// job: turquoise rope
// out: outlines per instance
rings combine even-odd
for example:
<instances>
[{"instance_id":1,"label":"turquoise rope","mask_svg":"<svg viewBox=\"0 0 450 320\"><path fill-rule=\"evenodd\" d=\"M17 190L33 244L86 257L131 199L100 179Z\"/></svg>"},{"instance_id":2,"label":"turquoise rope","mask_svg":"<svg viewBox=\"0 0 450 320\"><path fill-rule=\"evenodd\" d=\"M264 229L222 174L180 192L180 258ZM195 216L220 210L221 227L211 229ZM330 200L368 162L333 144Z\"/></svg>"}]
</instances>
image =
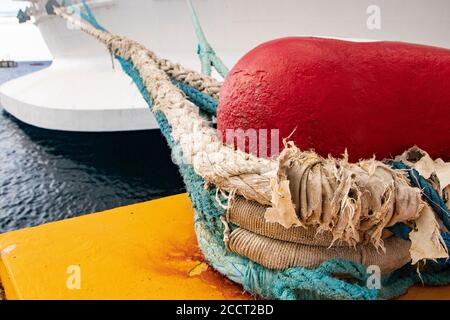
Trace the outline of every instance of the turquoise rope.
<instances>
[{"instance_id":1,"label":"turquoise rope","mask_svg":"<svg viewBox=\"0 0 450 320\"><path fill-rule=\"evenodd\" d=\"M440 218L447 229L450 230L450 211L447 206L445 202L442 198L433 187L429 184L427 180L418 173L418 171L412 168L401 162L394 161L389 164L395 169L406 171L408 175L411 184L416 187L421 189L423 197L427 203L431 206L433 210Z\"/></svg>"},{"instance_id":2,"label":"turquoise rope","mask_svg":"<svg viewBox=\"0 0 450 320\"><path fill-rule=\"evenodd\" d=\"M86 13L85 13L80 10L79 14L81 18L82 18L93 26L97 29L106 32L108 32L103 26L99 24L92 12L90 8L85 1L86 0L81 0L84 9ZM77 5L72 2L74 1L68 0L63 0L63 4L65 7L69 7L73 6L74 7L78 7Z\"/></svg>"},{"instance_id":3,"label":"turquoise rope","mask_svg":"<svg viewBox=\"0 0 450 320\"><path fill-rule=\"evenodd\" d=\"M199 245L205 257L214 268L232 280L243 285L244 289L256 295L260 295L267 298L288 299L388 299L402 294L412 285L420 281L414 266L408 265L392 273L383 275L381 281L383 287L379 290L366 288L367 275L365 267L358 263L338 259L324 262L317 269L308 269L299 267L278 271L271 270L251 261L247 258L227 251L222 238L224 229L220 219L224 212L215 199L215 187L208 191L204 189L204 180L196 174L192 166L183 162L183 155L171 135L171 127L163 113L155 112L155 117L165 138L173 152L173 157L179 165L179 169L195 211L194 221ZM191 100L199 103L206 112L215 113L217 106L217 101L193 88L181 83L175 83ZM429 266L420 274L425 284L436 285L450 283L450 268L443 268L439 266ZM147 91L140 75L131 62L116 56L124 71L129 75L136 85L151 110L153 106L153 102ZM335 278L334 274L349 274L355 279L355 283L351 283Z\"/></svg>"},{"instance_id":4,"label":"turquoise rope","mask_svg":"<svg viewBox=\"0 0 450 320\"><path fill-rule=\"evenodd\" d=\"M83 18L96 28L102 31L107 32L108 32L104 27L99 24L92 12L90 8L85 1L86 0L82 0L83 7L87 14L87 16L83 13L81 13Z\"/></svg>"},{"instance_id":5,"label":"turquoise rope","mask_svg":"<svg viewBox=\"0 0 450 320\"><path fill-rule=\"evenodd\" d=\"M208 95L204 94L198 90L182 82L172 81L176 86L186 94L190 101L196 105L203 111L211 115L216 115L218 105L217 100Z\"/></svg>"},{"instance_id":6,"label":"turquoise rope","mask_svg":"<svg viewBox=\"0 0 450 320\"><path fill-rule=\"evenodd\" d=\"M201 26L199 19L193 6L191 0L187 0L188 7L190 12L192 21L198 41L197 53L199 56L201 63L201 67L202 73L207 75L211 75L212 71L213 66L224 79L226 77L229 71L223 62L217 55L211 46L208 42Z\"/></svg>"},{"instance_id":7,"label":"turquoise rope","mask_svg":"<svg viewBox=\"0 0 450 320\"><path fill-rule=\"evenodd\" d=\"M403 163L398 161L392 161L388 163L393 169L406 171L411 185L420 189L424 199L431 207L441 220L446 228L450 231L450 211L442 197L437 192L419 172ZM404 224L398 224L389 229L396 235L409 241L409 234L412 229ZM450 250L450 233L442 233L441 235L449 252ZM450 264L450 259L438 259L436 263L443 265Z\"/></svg>"}]
</instances>

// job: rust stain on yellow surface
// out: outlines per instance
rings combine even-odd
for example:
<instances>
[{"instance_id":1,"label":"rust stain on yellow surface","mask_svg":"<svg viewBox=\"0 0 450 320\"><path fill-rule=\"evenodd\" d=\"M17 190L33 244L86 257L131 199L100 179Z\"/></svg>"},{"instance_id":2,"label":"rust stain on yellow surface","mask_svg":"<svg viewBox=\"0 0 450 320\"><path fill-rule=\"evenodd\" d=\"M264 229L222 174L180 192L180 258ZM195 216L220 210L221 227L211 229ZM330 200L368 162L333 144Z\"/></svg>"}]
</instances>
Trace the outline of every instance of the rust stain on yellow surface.
<instances>
[{"instance_id":1,"label":"rust stain on yellow surface","mask_svg":"<svg viewBox=\"0 0 450 320\"><path fill-rule=\"evenodd\" d=\"M193 210L186 194L174 196L39 226L0 235L0 278L6 293L6 299L252 299L253 297L243 292L242 287L225 278L208 265L198 247L193 226ZM450 299L450 287L430 287L416 286L400 299Z\"/></svg>"}]
</instances>

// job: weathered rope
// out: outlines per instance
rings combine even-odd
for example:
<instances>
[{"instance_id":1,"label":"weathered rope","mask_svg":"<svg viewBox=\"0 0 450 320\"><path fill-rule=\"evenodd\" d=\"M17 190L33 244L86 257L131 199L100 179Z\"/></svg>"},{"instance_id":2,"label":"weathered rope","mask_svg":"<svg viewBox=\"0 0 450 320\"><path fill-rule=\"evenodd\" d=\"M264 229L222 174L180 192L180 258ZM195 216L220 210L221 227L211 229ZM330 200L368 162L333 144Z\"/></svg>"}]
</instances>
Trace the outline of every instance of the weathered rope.
<instances>
[{"instance_id":1,"label":"weathered rope","mask_svg":"<svg viewBox=\"0 0 450 320\"><path fill-rule=\"evenodd\" d=\"M226 214L226 218L227 222L260 235L270 238L282 241L314 246L333 247L349 247L347 242L341 241L333 241L333 236L331 232L327 231L321 231L313 227L294 227L287 229L277 223L272 223L268 222L263 218L267 207L253 201L249 201L237 195L231 202L231 204ZM390 232L385 231L381 239L386 239L394 235ZM404 240L410 240L408 238Z\"/></svg>"},{"instance_id":2,"label":"weathered rope","mask_svg":"<svg viewBox=\"0 0 450 320\"><path fill-rule=\"evenodd\" d=\"M357 164L350 164L346 160L324 159L311 152L301 152L292 145L284 150L277 161L258 158L227 146L223 144L217 133L198 112L198 108L192 103L169 81L170 71L164 67L172 64L166 60L161 59L141 45L124 37L115 36L78 21L74 21L80 28L105 43L112 53L132 62L145 82L146 88L155 102L154 111L162 111L173 128L172 134L187 162L193 165L195 171L210 184L214 185L225 191L241 194L247 199L271 206L266 212L266 220L273 222L277 222L288 228L294 225L305 226L315 226L332 232L335 240L342 239L353 245L367 239L378 247L384 247L381 238L382 230L399 222L411 221L418 217L423 207L418 190L408 185L401 173L383 167L379 161L364 161ZM69 20L74 20L59 9L55 9L56 13ZM320 169L317 173L318 179L312 178L313 166ZM198 76L206 81L212 81L210 77ZM302 201L305 199L318 199L318 202ZM214 97L207 91L196 88L201 92ZM298 184L291 183L297 175ZM407 199L400 204L399 199ZM375 174L380 167L380 174ZM197 77L196 72L190 73ZM325 190L327 195L323 197Z\"/></svg>"},{"instance_id":3,"label":"weathered rope","mask_svg":"<svg viewBox=\"0 0 450 320\"><path fill-rule=\"evenodd\" d=\"M214 190L207 191L203 188L204 180L195 173L191 165L179 160L179 168L194 207L196 216L195 221L196 233L199 245L206 258L214 268L233 281L243 285L244 289L253 294L268 298L285 299L363 299L390 298L402 294L411 285L420 280L413 269L400 273L396 276L382 277L391 281L382 287L382 290L368 289L365 285L367 278L367 273L362 265L339 259L325 262L318 269L310 270L303 268L293 268L282 271L274 271L263 267L246 258L227 251L222 240L223 226L219 219L225 213L214 199ZM133 79L151 109L153 103L138 72L131 63L119 57L126 73ZM155 116L170 147L174 148L176 144L171 135L171 128L163 113L157 112ZM333 273L340 274L346 274L357 279L359 283L350 283L333 277ZM445 273L436 277L443 283L450 280L450 274ZM403 280L409 274L408 281Z\"/></svg>"},{"instance_id":4,"label":"weathered rope","mask_svg":"<svg viewBox=\"0 0 450 320\"><path fill-rule=\"evenodd\" d=\"M399 222L412 221L419 217L424 206L419 189L411 187L403 173L392 169L386 165L373 159L353 163L349 163L346 158L342 159L323 158L312 152L301 152L294 146L289 146L280 154L280 161L285 170L286 178L289 182L290 193L296 210L289 215L284 212L278 212L273 216L266 215L266 219L271 222L277 222L288 228L292 226L315 227L321 232L330 231L333 236L333 241L343 240L352 245L362 242L371 242L377 247L383 247L382 238L382 233L385 228L394 225Z\"/></svg>"},{"instance_id":5,"label":"weathered rope","mask_svg":"<svg viewBox=\"0 0 450 320\"><path fill-rule=\"evenodd\" d=\"M381 290L367 288L366 283L368 275L365 268L361 264L340 260L327 261L314 270L310 270L303 268L292 268L281 271L270 270L250 261L244 257L228 252L225 247L222 239L224 228L219 218L224 215L224 211L215 200L215 190L205 190L203 186L205 182L194 170L192 165L183 161L184 154L177 154L181 174L185 182L187 190L192 200L196 215L195 219L196 231L200 247L206 258L214 268L236 282L243 284L244 288L250 292L269 298L288 299L310 299L314 298L337 299L363 299L390 298L405 292L409 286L420 281L414 268L407 266L390 274L382 276ZM147 90L147 81L143 81L143 75L134 64L122 57L118 56L124 70L133 79L151 109L154 101ZM429 266L420 273L425 284L443 284L450 282L450 270L446 268ZM171 133L173 129L165 114L161 112L156 112L155 116L163 133L172 149L176 148L177 142ZM345 274L354 279L350 282L337 278L335 274Z\"/></svg>"},{"instance_id":6,"label":"weathered rope","mask_svg":"<svg viewBox=\"0 0 450 320\"><path fill-rule=\"evenodd\" d=\"M382 273L388 273L396 270L408 263L411 259L409 251L411 243L396 237L391 237L384 240L384 251L377 250L373 245L363 245L359 244L354 247L344 246L322 246L315 244L311 245L278 240L254 233L242 228L236 228L229 235L227 247L230 251L246 257L270 269L281 270L293 267L298 267L315 268L325 261L337 259L342 259L359 263L367 267L373 265L377 265Z\"/></svg>"}]
</instances>

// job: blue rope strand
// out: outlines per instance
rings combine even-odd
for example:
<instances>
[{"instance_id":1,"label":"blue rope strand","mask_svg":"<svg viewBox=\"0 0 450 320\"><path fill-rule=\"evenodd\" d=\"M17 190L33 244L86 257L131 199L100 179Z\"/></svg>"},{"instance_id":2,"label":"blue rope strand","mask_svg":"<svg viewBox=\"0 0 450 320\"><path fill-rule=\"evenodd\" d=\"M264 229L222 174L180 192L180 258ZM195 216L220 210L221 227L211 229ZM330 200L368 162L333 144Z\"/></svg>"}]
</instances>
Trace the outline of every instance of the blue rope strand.
<instances>
[{"instance_id":1,"label":"blue rope strand","mask_svg":"<svg viewBox=\"0 0 450 320\"><path fill-rule=\"evenodd\" d=\"M433 209L442 221L447 229L450 230L450 212L444 200L440 196L434 188L429 184L427 180L418 173L418 171L412 168L401 162L397 161L393 161L389 163L393 168L399 170L403 170L407 172L411 185L421 189L425 200Z\"/></svg>"},{"instance_id":2,"label":"blue rope strand","mask_svg":"<svg viewBox=\"0 0 450 320\"><path fill-rule=\"evenodd\" d=\"M199 56L201 63L202 73L207 75L211 75L212 69L212 65L224 79L230 71L228 69L223 62L217 55L211 46L208 42L204 33L201 26L199 19L193 6L191 0L187 0L188 7L190 12L192 21L198 41L197 52Z\"/></svg>"},{"instance_id":3,"label":"blue rope strand","mask_svg":"<svg viewBox=\"0 0 450 320\"><path fill-rule=\"evenodd\" d=\"M184 83L183 82L173 81L174 84L187 95L189 99L203 111L211 115L216 115L218 103L216 99L215 99Z\"/></svg>"},{"instance_id":4,"label":"blue rope strand","mask_svg":"<svg viewBox=\"0 0 450 320\"><path fill-rule=\"evenodd\" d=\"M80 15L93 26L98 29L105 32L109 32L100 24L99 24L97 20L93 14L90 8L85 1L86 0L82 0L82 2L85 12L86 10L87 15L82 12L81 11Z\"/></svg>"},{"instance_id":5,"label":"blue rope strand","mask_svg":"<svg viewBox=\"0 0 450 320\"><path fill-rule=\"evenodd\" d=\"M411 185L422 190L422 194L425 200L439 217L449 231L450 229L450 212L445 202L437 192L419 172L403 163L398 161L392 161L388 163L392 166L391 167L397 170L402 170L407 172ZM388 228L397 236L405 240L409 240L409 233L413 230L404 224L400 223ZM449 252L450 250L450 233L442 233L441 235ZM450 259L438 259L437 263L441 265L450 265Z\"/></svg>"}]
</instances>

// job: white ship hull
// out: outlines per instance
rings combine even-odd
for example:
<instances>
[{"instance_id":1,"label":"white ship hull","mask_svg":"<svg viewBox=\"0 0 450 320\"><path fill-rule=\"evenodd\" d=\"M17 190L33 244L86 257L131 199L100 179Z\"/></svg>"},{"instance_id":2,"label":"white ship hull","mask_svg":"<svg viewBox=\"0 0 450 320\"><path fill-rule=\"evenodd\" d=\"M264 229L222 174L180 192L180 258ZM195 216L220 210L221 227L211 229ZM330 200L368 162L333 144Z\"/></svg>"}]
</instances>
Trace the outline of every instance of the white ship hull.
<instances>
[{"instance_id":1,"label":"white ship hull","mask_svg":"<svg viewBox=\"0 0 450 320\"><path fill-rule=\"evenodd\" d=\"M43 128L70 131L121 131L151 129L158 127L153 116L137 90L116 62L113 70L111 57L103 45L79 30L75 30L60 18L48 15L42 10L46 1L39 1L42 11L36 17L36 22L53 56L53 64L48 68L7 83L0 87L0 102L7 111L22 121ZM259 43L278 37L307 35L405 41L445 47L450 47L450 2L445 0L424 1L420 0L408 1L378 0L377 4L380 9L380 28L368 28L367 21L371 13L366 11L373 1L357 0L336 1L332 0L194 0L193 2L211 45L229 68L247 51ZM185 0L93 0L88 2L99 22L111 32L127 36L143 44L161 56L195 69L200 70L200 64L196 53L197 41Z\"/></svg>"}]
</instances>

